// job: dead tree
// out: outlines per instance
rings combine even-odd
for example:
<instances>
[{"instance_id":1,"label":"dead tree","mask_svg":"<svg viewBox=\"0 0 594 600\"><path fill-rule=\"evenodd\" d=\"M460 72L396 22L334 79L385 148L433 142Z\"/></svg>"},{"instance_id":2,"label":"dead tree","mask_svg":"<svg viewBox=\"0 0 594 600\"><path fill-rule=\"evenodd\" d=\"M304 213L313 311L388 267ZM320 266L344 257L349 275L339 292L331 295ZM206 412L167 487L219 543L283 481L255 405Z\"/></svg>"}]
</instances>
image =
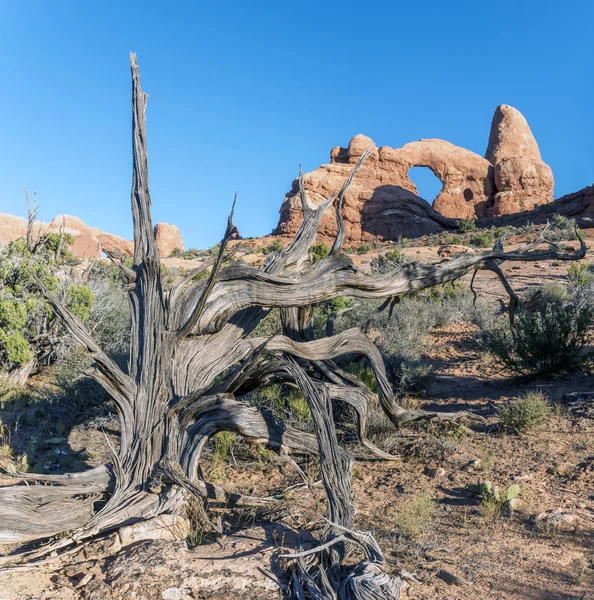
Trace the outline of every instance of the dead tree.
<instances>
[{"instance_id":1,"label":"dead tree","mask_svg":"<svg viewBox=\"0 0 594 600\"><path fill-rule=\"evenodd\" d=\"M24 563L129 523L178 509L186 493L214 503L263 504L273 500L233 495L200 479L198 466L207 440L218 431L228 430L284 453L319 453L328 506L328 525L319 552L293 558L293 586L296 597L335 598L333 590L340 589L343 598L395 598L400 584L381 572L382 554L371 535L355 531L349 455L338 444L330 405L340 400L356 409L360 440L371 451L384 458L394 458L372 445L364 434L369 403L377 401L397 428L417 420L452 420L461 414L404 409L398 406L378 350L362 332L354 328L324 339L313 339L312 305L340 296L368 299L388 299L454 280L474 270L493 270L505 281L499 265L505 261L575 260L585 256L585 243L574 253L548 243L543 235L519 250L507 252L499 248L430 265L409 264L397 271L379 275L361 273L342 251L346 228L341 214L344 195L368 153L363 155L338 193L317 207L310 206L300 175L300 195L304 218L290 246L267 257L261 269L240 262L224 267L228 242L235 230L231 215L217 256L198 270L212 269L208 278L195 282L196 270L165 292L161 281L160 258L151 219L145 113L147 97L142 90L135 54L131 55L133 167L131 202L134 227L134 253L132 269L113 259L127 285L131 310L131 346L127 372L119 368L100 348L83 325L48 289L42 291L72 336L88 350L96 365L93 376L114 399L120 418L121 443L111 465L72 475L15 474L15 485L0 488L0 541L33 540L63 533L59 540L32 552L0 559L0 565ZM244 396L253 390L279 382L295 384L305 393L316 427L316 436L299 432L246 402ZM334 204L339 230L328 257L312 265L308 254L323 214ZM377 396L356 378L338 367L334 359L344 356L365 356L377 379ZM274 308L280 309L284 335L263 339L248 337L259 322ZM345 544L359 543L368 557L359 566L348 569L342 566ZM107 500L98 511L93 506L99 498Z\"/></svg>"},{"instance_id":2,"label":"dead tree","mask_svg":"<svg viewBox=\"0 0 594 600\"><path fill-rule=\"evenodd\" d=\"M28 214L27 225L27 231L26 242L28 250L32 251L35 243L34 236L34 226L38 213L38 208L36 198L36 191L34 191L33 202L30 206L28 192L25 186L25 195L27 207ZM40 230L41 233L41 227Z\"/></svg>"}]
</instances>

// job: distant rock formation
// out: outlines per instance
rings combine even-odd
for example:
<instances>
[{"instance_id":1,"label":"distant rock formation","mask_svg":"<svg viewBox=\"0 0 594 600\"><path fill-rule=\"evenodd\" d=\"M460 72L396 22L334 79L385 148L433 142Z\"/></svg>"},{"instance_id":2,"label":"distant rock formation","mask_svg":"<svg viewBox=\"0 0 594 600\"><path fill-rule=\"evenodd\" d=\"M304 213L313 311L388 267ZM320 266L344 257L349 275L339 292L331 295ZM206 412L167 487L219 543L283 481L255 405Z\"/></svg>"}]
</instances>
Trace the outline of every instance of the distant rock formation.
<instances>
[{"instance_id":1,"label":"distant rock formation","mask_svg":"<svg viewBox=\"0 0 594 600\"><path fill-rule=\"evenodd\" d=\"M526 120L520 112L508 105L499 105L496 110L493 118L488 145L485 157L495 168L495 187L497 191L494 197L493 208L490 216L497 216L530 210L539 205L553 201L554 178L550 167L542 161L538 146Z\"/></svg>"},{"instance_id":2,"label":"distant rock formation","mask_svg":"<svg viewBox=\"0 0 594 600\"><path fill-rule=\"evenodd\" d=\"M64 226L64 232L72 235L74 239L71 249L74 255L82 259L101 257L104 251L126 256L133 256L133 242L111 234L104 232L97 228L86 225L80 218L68 215L58 215L48 224L37 221L34 226L35 235L50 233L59 233ZM158 247L163 258L170 256L174 248L185 248L178 227L163 223L157 223L154 229ZM21 217L0 213L0 246L22 237L27 235L27 220Z\"/></svg>"},{"instance_id":3,"label":"distant rock formation","mask_svg":"<svg viewBox=\"0 0 594 600\"><path fill-rule=\"evenodd\" d=\"M416 237L456 226L456 218L485 218L528 210L553 200L553 177L550 169L542 160L535 140L524 117L514 108L502 104L495 111L485 158L443 140L429 139L409 143L400 148L376 147L371 139L361 134L354 136L347 148L337 147L330 152L330 163L304 175L304 184L312 203L319 204L340 188L352 166L368 147L376 148L355 179L345 199L343 212L347 229L347 243L395 238L399 236ZM296 179L280 208L280 221L273 234L295 234L302 219ZM408 174L413 166L426 166L442 181L442 188L432 206L418 195L418 191ZM332 237L336 231L335 215L329 210L320 223L319 234Z\"/></svg>"},{"instance_id":4,"label":"distant rock formation","mask_svg":"<svg viewBox=\"0 0 594 600\"><path fill-rule=\"evenodd\" d=\"M177 226L164 223L157 223L154 227L154 235L162 258L170 257L175 249L184 250L184 244L179 230Z\"/></svg>"}]
</instances>

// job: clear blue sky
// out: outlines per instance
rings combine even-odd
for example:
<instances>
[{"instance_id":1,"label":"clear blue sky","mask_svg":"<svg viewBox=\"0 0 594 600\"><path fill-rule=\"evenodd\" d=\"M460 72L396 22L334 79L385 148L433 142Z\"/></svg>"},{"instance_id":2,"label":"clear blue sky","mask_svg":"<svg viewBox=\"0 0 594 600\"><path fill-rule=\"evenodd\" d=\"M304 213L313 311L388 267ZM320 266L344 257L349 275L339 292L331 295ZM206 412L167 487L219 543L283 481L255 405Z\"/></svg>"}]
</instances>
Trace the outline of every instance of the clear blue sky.
<instances>
[{"instance_id":1,"label":"clear blue sky","mask_svg":"<svg viewBox=\"0 0 594 600\"><path fill-rule=\"evenodd\" d=\"M556 197L592 184L594 177L594 55L592 48L594 4L591 0L438 1L336 2L243 2L0 0L0 211L25 215L23 186L36 190L44 221L63 211L114 234L131 238L129 198L131 176L129 51L138 52L144 90L150 94L148 113L153 219L179 225L187 247L208 247L220 239L235 189L239 195L235 221L244 237L267 234L277 223L279 206L301 163L306 172L327 161L330 149L361 131L380 145L396 146L425 137L438 137L484 154L493 110L502 102L523 111L556 178Z\"/></svg>"}]
</instances>

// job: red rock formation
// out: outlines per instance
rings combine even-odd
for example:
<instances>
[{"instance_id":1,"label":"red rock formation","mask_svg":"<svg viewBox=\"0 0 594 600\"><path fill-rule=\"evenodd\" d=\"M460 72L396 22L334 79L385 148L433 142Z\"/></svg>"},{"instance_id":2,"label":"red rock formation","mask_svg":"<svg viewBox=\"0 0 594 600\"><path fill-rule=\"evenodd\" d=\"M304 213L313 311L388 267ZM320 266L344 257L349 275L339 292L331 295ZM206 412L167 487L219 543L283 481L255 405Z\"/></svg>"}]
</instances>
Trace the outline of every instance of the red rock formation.
<instances>
[{"instance_id":1,"label":"red rock formation","mask_svg":"<svg viewBox=\"0 0 594 600\"><path fill-rule=\"evenodd\" d=\"M499 105L496 110L493 119L485 157L495 168L495 186L497 192L494 197L491 216L498 216L532 209L536 206L548 203L553 200L554 181L551 169L542 160L538 146L526 120L520 112L508 105Z\"/></svg>"},{"instance_id":2,"label":"red rock formation","mask_svg":"<svg viewBox=\"0 0 594 600\"><path fill-rule=\"evenodd\" d=\"M495 113L485 158L443 140L431 139L409 143L400 148L381 147L374 151L355 179L346 197L343 212L347 229L347 243L376 239L394 239L399 235L413 237L436 232L456 225L451 219L468 218L484 218L522 211L552 201L553 181L550 168L542 162L537 144L523 116L513 108L502 104ZM331 151L330 163L304 175L305 187L311 202L319 204L340 188L351 167L368 147L376 146L370 138L360 134L351 139L348 148L336 147ZM432 207L420 197L407 172L414 166L429 167L443 185ZM275 234L294 234L302 219L296 179L280 210L281 215ZM321 221L320 235L333 235L336 230L335 216L329 211Z\"/></svg>"},{"instance_id":3,"label":"red rock formation","mask_svg":"<svg viewBox=\"0 0 594 600\"><path fill-rule=\"evenodd\" d=\"M577 225L582 228L594 228L594 185L564 196L547 205L540 205L531 210L485 219L478 222L481 227L510 225L519 227L524 225L528 222L536 224L544 224L556 214L575 219Z\"/></svg>"},{"instance_id":4,"label":"red rock formation","mask_svg":"<svg viewBox=\"0 0 594 600\"><path fill-rule=\"evenodd\" d=\"M456 222L445 217L433 209L430 204L417 195L415 186L408 177L409 164L398 159L397 151L385 147L375 150L362 167L345 196L343 208L348 244L379 238L396 239L399 235L418 236L438 232L447 227L454 227ZM372 139L357 134L351 141L348 148L337 147L332 150L330 163L304 175L304 182L310 201L317 205L339 189L353 166L366 148L374 145ZM281 207L281 217L275 235L295 234L301 220L301 210L298 195L298 181L294 180L291 192L286 197ZM322 236L335 236L337 229L334 213L329 209L322 219L319 231Z\"/></svg>"},{"instance_id":5,"label":"red rock formation","mask_svg":"<svg viewBox=\"0 0 594 600\"><path fill-rule=\"evenodd\" d=\"M168 223L157 223L154 227L154 232L156 241L162 258L168 258L176 248L182 251L184 250L184 244L179 230L177 226L166 224Z\"/></svg>"},{"instance_id":6,"label":"red rock formation","mask_svg":"<svg viewBox=\"0 0 594 600\"><path fill-rule=\"evenodd\" d=\"M102 249L130 256L133 254L133 243L117 236L102 232L97 228L87 226L80 218L67 215L58 215L48 224L36 222L34 226L35 235L49 233L47 232L58 233L64 225L64 232L72 235L74 239L71 249L75 255L81 258L92 258L102 256ZM0 244L5 244L18 238L26 236L27 232L27 222L25 218L0 213Z\"/></svg>"},{"instance_id":7,"label":"red rock formation","mask_svg":"<svg viewBox=\"0 0 594 600\"><path fill-rule=\"evenodd\" d=\"M39 234L41 227L41 233L59 233L63 226L64 232L72 235L74 239L71 249L75 256L83 259L101 257L104 250L118 255L133 256L133 242L108 233L103 232L97 228L86 225L80 218L68 215L58 215L48 224L36 222L34 227L35 235ZM157 223L154 230L162 258L169 257L175 248L184 249L183 242L178 227L164 223ZM0 213L0 244L5 244L18 238L27 236L27 219Z\"/></svg>"}]
</instances>

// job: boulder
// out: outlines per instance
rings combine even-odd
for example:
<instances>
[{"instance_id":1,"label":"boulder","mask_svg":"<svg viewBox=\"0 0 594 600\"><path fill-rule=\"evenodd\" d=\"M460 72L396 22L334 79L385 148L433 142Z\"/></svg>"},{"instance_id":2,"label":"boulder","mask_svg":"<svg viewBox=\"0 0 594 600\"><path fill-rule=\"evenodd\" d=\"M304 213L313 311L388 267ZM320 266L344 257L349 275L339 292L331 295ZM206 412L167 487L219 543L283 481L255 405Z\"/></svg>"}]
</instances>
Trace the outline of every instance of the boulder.
<instances>
[{"instance_id":1,"label":"boulder","mask_svg":"<svg viewBox=\"0 0 594 600\"><path fill-rule=\"evenodd\" d=\"M184 246L180 231L177 226L164 223L157 223L154 227L154 235L162 258L170 257L175 249L184 250Z\"/></svg>"}]
</instances>

